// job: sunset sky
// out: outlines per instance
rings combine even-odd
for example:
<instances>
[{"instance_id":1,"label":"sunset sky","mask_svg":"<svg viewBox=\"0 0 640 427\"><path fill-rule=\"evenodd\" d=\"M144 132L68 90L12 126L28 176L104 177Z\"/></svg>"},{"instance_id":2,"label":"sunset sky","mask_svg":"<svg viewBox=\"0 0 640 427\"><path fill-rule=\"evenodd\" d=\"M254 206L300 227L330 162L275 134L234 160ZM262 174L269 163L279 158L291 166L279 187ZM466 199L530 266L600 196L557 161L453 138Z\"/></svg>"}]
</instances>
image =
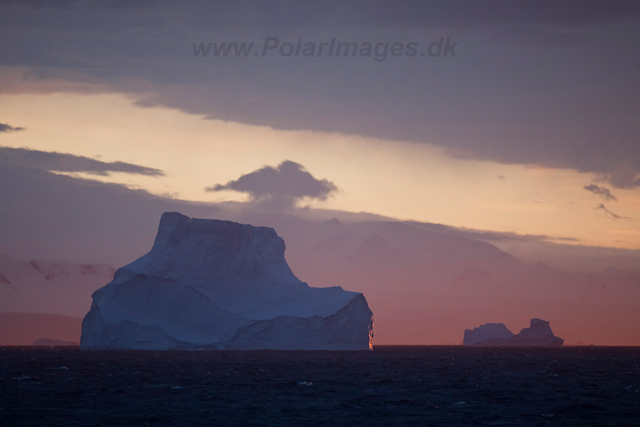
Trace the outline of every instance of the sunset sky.
<instances>
[{"instance_id":1,"label":"sunset sky","mask_svg":"<svg viewBox=\"0 0 640 427\"><path fill-rule=\"evenodd\" d=\"M640 7L636 1L586 2L556 2L540 9L535 2L404 2L398 5L375 1L362 8L340 2L301 5L296 2L263 2L232 8L225 3L117 2L60 1L54 7L37 1L5 3L0 19L0 147L71 154L65 167L50 163L37 168L79 179L121 184L163 197L198 202L248 201L256 192L232 190L207 191L267 166L276 167L286 160L299 164L317 179L331 184L327 192L302 194L291 200L295 206L370 213L401 219L431 222L475 229L541 235L553 242L640 250L640 60L638 56ZM415 44L420 55L352 56L286 56L276 48L261 56L265 38L285 43L355 42L359 48L369 43L381 53L394 43ZM70 223L74 213L36 211L37 200L13 199L5 195L3 228L15 228L10 219L66 214ZM245 57L195 57L193 43L254 43L256 53ZM19 152L3 150L0 165L8 171L33 167ZM447 56L431 56L445 40L452 47ZM119 170L104 163L121 162L145 168ZM83 163L87 158L99 161L102 173ZM17 177L10 187L18 194L24 182Z\"/></svg>"},{"instance_id":2,"label":"sunset sky","mask_svg":"<svg viewBox=\"0 0 640 427\"><path fill-rule=\"evenodd\" d=\"M502 321L516 332L536 316L546 319L568 342L639 344L640 246L640 4L637 0L603 1L440 1L302 2L290 0L234 2L230 1L5 1L0 8L0 251L5 277L36 260L126 265L150 249L162 212L177 211L194 218L225 219L274 227L287 243L287 259L298 278L316 287L338 286L364 293L375 315L377 342L392 344L458 344L465 328ZM25 305L24 312L67 315ZM82 302L74 316L87 311ZM21 311L11 305L0 312Z\"/></svg>"}]
</instances>

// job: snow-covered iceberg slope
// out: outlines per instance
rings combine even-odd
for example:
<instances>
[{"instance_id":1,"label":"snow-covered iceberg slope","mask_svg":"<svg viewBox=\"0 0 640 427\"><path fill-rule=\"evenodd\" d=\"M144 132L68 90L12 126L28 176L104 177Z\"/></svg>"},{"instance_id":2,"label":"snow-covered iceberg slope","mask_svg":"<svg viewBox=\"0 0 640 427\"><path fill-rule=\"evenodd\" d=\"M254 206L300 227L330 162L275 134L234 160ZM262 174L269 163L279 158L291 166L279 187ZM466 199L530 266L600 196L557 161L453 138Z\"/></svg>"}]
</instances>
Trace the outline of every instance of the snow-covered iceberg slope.
<instances>
[{"instance_id":1,"label":"snow-covered iceberg slope","mask_svg":"<svg viewBox=\"0 0 640 427\"><path fill-rule=\"evenodd\" d=\"M94 292L92 307L83 320L81 343L82 349L183 349L202 348L273 349L368 349L372 347L373 325L372 315L363 294L346 291L339 287L314 288L299 280L290 269L284 257L285 245L274 229L218 220L195 219L173 212L163 214L155 241L150 252L116 271L113 281Z\"/></svg>"},{"instance_id":2,"label":"snow-covered iceberg slope","mask_svg":"<svg viewBox=\"0 0 640 427\"><path fill-rule=\"evenodd\" d=\"M516 335L509 331L503 323L492 323L486 324L472 330L465 330L463 345L484 346L531 346L558 347L563 345L564 341L563 339L554 335L547 320L535 319L531 319L529 328L524 328Z\"/></svg>"}]
</instances>

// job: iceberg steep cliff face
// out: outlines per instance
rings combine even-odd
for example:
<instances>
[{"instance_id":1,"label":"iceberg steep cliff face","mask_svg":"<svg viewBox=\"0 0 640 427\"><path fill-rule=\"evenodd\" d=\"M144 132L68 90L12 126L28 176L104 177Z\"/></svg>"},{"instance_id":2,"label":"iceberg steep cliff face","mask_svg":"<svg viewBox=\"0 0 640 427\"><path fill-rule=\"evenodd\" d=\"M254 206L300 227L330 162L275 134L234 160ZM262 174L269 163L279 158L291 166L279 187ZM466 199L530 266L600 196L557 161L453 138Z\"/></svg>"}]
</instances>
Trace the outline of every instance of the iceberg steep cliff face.
<instances>
[{"instance_id":1,"label":"iceberg steep cliff face","mask_svg":"<svg viewBox=\"0 0 640 427\"><path fill-rule=\"evenodd\" d=\"M156 239L150 252L132 263L117 270L113 281L94 293L91 309L83 321L81 347L87 349L119 348L124 349L223 348L322 349L370 349L373 324L372 315L362 294L345 291L341 287L313 288L302 282L293 274L284 257L285 244L273 229L217 220L193 219L177 213L164 213L161 219Z\"/></svg>"},{"instance_id":2,"label":"iceberg steep cliff face","mask_svg":"<svg viewBox=\"0 0 640 427\"><path fill-rule=\"evenodd\" d=\"M315 316L308 318L303 318L291 316L282 316L253 323L245 327L241 327L226 344L226 348L233 349L249 349L253 348L274 349L293 349L302 348L306 349L351 350L370 348L373 334L372 327L372 314L363 295L359 294L352 298L350 302L336 313L328 317ZM362 332L366 330L370 331L366 335Z\"/></svg>"}]
</instances>

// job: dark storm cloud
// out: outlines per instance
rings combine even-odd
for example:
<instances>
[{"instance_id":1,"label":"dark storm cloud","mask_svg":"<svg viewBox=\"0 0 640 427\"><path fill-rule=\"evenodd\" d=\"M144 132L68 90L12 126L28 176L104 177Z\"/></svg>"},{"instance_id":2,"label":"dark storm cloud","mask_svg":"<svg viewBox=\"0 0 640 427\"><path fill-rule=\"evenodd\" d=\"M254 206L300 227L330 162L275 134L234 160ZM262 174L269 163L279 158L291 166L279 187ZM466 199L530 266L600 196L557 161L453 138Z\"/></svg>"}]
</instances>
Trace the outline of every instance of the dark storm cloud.
<instances>
[{"instance_id":1,"label":"dark storm cloud","mask_svg":"<svg viewBox=\"0 0 640 427\"><path fill-rule=\"evenodd\" d=\"M41 151L22 148L0 147L0 165L37 169L47 171L70 172L84 172L96 175L106 176L113 172L117 172L150 176L156 177L160 176L164 176L164 172L158 169L122 162L104 162L86 157L63 153Z\"/></svg>"},{"instance_id":2,"label":"dark storm cloud","mask_svg":"<svg viewBox=\"0 0 640 427\"><path fill-rule=\"evenodd\" d=\"M598 195L602 196L605 200L610 201L617 201L617 198L611 193L609 189L604 187L600 187L594 184L582 187L586 190Z\"/></svg>"},{"instance_id":3,"label":"dark storm cloud","mask_svg":"<svg viewBox=\"0 0 640 427\"><path fill-rule=\"evenodd\" d=\"M622 220L620 219L627 220L631 220L631 218L630 217L622 216L619 215L614 213L607 208L604 204L601 203L597 205L595 209L598 210L603 211L607 218L608 218L616 220Z\"/></svg>"},{"instance_id":4,"label":"dark storm cloud","mask_svg":"<svg viewBox=\"0 0 640 427\"><path fill-rule=\"evenodd\" d=\"M22 127L14 127L7 124L0 123L0 133L13 132L21 131L26 130Z\"/></svg>"},{"instance_id":5,"label":"dark storm cloud","mask_svg":"<svg viewBox=\"0 0 640 427\"><path fill-rule=\"evenodd\" d=\"M286 160L276 167L266 166L253 172L243 175L236 180L206 188L206 191L211 192L230 190L246 193L250 196L250 201L259 204L266 204L273 207L288 208L294 206L297 201L306 198L320 200L324 200L338 190L335 184L325 179L316 179L301 165L292 161Z\"/></svg>"},{"instance_id":6,"label":"dark storm cloud","mask_svg":"<svg viewBox=\"0 0 640 427\"><path fill-rule=\"evenodd\" d=\"M375 0L364 3L351 1L335 0L312 2L302 5L296 0L270 0L235 3L226 1L208 2L183 1L179 8L187 12L183 18L191 22L199 22L204 26L226 22L232 24L243 23L265 27L278 25L285 28L295 28L332 23L377 26L411 26L420 28L435 27L472 27L505 24L541 24L555 26L575 26L599 24L635 16L640 8L635 0L621 0L614 2L594 0L563 0L551 1L527 0L515 2L500 0L487 0L480 2L473 0L407 0L400 2L384 0ZM172 10L172 1L139 0L135 1L116 1L112 0L92 1L63 0L57 1L33 0L11 0L4 3L15 11L29 10L50 12L55 10L82 12L128 12L130 16L142 17ZM96 27L86 24L87 28L98 29L105 27L106 18L101 26Z\"/></svg>"},{"instance_id":7,"label":"dark storm cloud","mask_svg":"<svg viewBox=\"0 0 640 427\"><path fill-rule=\"evenodd\" d=\"M636 69L640 19L640 2L630 1L417 1L317 2L272 1L235 3L231 2L131 2L109 1L13 2L0 9L0 64L25 70L20 79L0 79L0 92L53 91L51 82L66 82L65 90L87 91L90 87L127 94L138 106L175 108L208 118L288 129L334 132L441 146L452 156L510 164L530 164L592 173L619 189L640 186L640 132L638 103L640 74ZM267 35L284 41L327 41L335 36L339 41L402 42L417 41L423 49L441 37L451 37L457 43L456 58L389 58L379 63L361 58L287 58L281 57L193 58L192 42L262 42Z\"/></svg>"}]
</instances>

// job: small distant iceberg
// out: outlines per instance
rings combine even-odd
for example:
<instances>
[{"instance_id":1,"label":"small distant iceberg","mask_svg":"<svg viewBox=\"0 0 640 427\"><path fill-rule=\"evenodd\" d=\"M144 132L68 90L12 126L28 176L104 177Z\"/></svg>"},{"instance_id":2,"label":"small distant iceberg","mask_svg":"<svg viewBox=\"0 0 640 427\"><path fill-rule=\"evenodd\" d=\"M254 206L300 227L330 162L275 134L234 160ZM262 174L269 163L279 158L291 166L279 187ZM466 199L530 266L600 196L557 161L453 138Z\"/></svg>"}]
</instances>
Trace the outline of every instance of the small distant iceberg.
<instances>
[{"instance_id":1,"label":"small distant iceberg","mask_svg":"<svg viewBox=\"0 0 640 427\"><path fill-rule=\"evenodd\" d=\"M40 338L35 341L32 345L33 346L77 346L80 344L76 342L59 340L47 338Z\"/></svg>"},{"instance_id":2,"label":"small distant iceberg","mask_svg":"<svg viewBox=\"0 0 640 427\"><path fill-rule=\"evenodd\" d=\"M475 345L489 340L504 339L509 339L515 335L502 323L487 323L471 330L469 329L465 330L464 335L463 345Z\"/></svg>"},{"instance_id":3,"label":"small distant iceberg","mask_svg":"<svg viewBox=\"0 0 640 427\"><path fill-rule=\"evenodd\" d=\"M530 326L521 330L519 334L513 334L503 323L488 323L475 328L473 330L467 329L464 333L463 346L527 346L550 347L559 347L563 345L564 341L563 339L554 335L549 325L548 321L533 318L530 322Z\"/></svg>"}]
</instances>

